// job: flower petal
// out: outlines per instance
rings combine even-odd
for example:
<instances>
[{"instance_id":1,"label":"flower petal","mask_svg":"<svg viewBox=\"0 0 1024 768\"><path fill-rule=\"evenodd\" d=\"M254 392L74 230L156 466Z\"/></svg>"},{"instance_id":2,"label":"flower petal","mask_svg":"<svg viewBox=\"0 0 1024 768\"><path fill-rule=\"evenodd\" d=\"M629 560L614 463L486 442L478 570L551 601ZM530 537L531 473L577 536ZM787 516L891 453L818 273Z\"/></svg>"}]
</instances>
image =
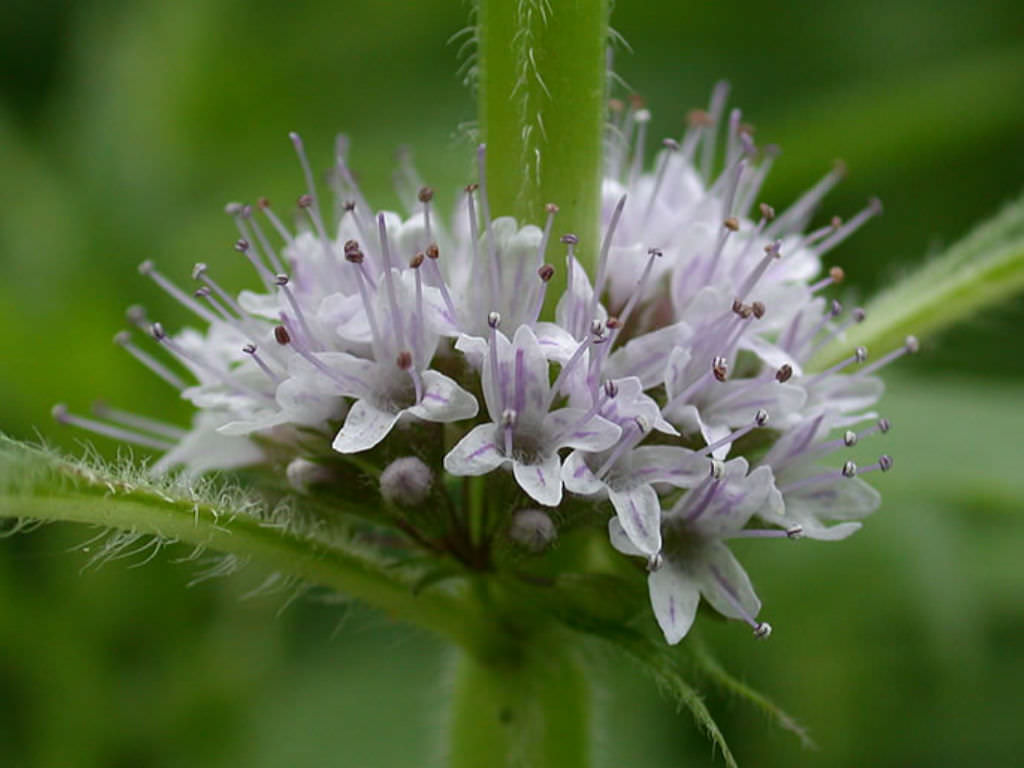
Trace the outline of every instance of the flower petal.
<instances>
[{"instance_id":1,"label":"flower petal","mask_svg":"<svg viewBox=\"0 0 1024 768\"><path fill-rule=\"evenodd\" d=\"M648 575L649 594L655 616L667 642L671 645L679 643L688 632L694 621L699 603L700 593L697 585L687 573L670 562L665 562L662 567Z\"/></svg>"},{"instance_id":2,"label":"flower petal","mask_svg":"<svg viewBox=\"0 0 1024 768\"><path fill-rule=\"evenodd\" d=\"M660 525L661 517L661 509L657 494L650 485L642 484L621 491L609 487L608 494L624 531L630 539L643 554L654 555L661 550L662 542Z\"/></svg>"},{"instance_id":3,"label":"flower petal","mask_svg":"<svg viewBox=\"0 0 1024 768\"><path fill-rule=\"evenodd\" d=\"M760 610L761 604L743 567L724 544L717 540L710 540L701 548L700 556L694 560L692 568L694 576L704 597L714 609L724 616L742 620L755 618Z\"/></svg>"},{"instance_id":4,"label":"flower petal","mask_svg":"<svg viewBox=\"0 0 1024 768\"><path fill-rule=\"evenodd\" d=\"M459 476L474 476L486 474L504 463L506 459L497 442L499 429L494 423L487 423L475 427L444 457L444 469L451 474Z\"/></svg>"},{"instance_id":5,"label":"flower petal","mask_svg":"<svg viewBox=\"0 0 1024 768\"><path fill-rule=\"evenodd\" d=\"M337 434L332 445L333 449L340 453L354 453L370 449L383 440L397 422L402 412L388 412L375 407L367 400L362 399L355 402L349 412L343 427Z\"/></svg>"},{"instance_id":6,"label":"flower petal","mask_svg":"<svg viewBox=\"0 0 1024 768\"><path fill-rule=\"evenodd\" d=\"M562 496L561 462L557 454L552 453L542 458L539 462L529 464L519 461L513 461L513 473L520 487L538 503L548 506L556 506L560 503Z\"/></svg>"},{"instance_id":7,"label":"flower petal","mask_svg":"<svg viewBox=\"0 0 1024 768\"><path fill-rule=\"evenodd\" d=\"M591 495L599 493L605 490L605 485L593 472L585 460L586 452L579 450L574 450L568 455L562 466L562 479L565 486L570 492L582 495Z\"/></svg>"},{"instance_id":8,"label":"flower petal","mask_svg":"<svg viewBox=\"0 0 1024 768\"><path fill-rule=\"evenodd\" d=\"M543 433L557 443L551 446L554 449L566 447L594 452L605 450L618 441L623 431L619 426L599 416L592 416L584 421L588 411L576 408L564 408L549 413L544 420Z\"/></svg>"},{"instance_id":9,"label":"flower petal","mask_svg":"<svg viewBox=\"0 0 1024 768\"><path fill-rule=\"evenodd\" d=\"M474 396L462 388L451 378L432 370L426 370L422 375L424 390L422 401L408 410L408 412L424 420L444 423L476 417L478 410L478 404Z\"/></svg>"}]
</instances>

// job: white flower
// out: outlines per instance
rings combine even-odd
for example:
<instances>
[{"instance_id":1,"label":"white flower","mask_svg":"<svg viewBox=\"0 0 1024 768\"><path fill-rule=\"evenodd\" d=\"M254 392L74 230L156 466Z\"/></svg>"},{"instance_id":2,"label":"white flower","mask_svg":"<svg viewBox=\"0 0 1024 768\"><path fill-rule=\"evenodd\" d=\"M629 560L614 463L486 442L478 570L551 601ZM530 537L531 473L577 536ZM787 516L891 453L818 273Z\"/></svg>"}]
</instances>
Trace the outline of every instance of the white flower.
<instances>
[{"instance_id":1,"label":"white flower","mask_svg":"<svg viewBox=\"0 0 1024 768\"><path fill-rule=\"evenodd\" d=\"M56 407L57 420L165 452L153 469L198 472L251 465L288 466L294 487L311 494L359 469L382 480L373 484L402 519L411 541L434 541L417 530L440 498L449 505L441 538L469 568L494 567L495 535L518 541L517 552L542 557L549 543L589 517L608 515L611 542L620 552L645 558L653 612L669 643L680 642L693 622L701 597L717 611L768 634L753 586L725 543L733 537L841 539L855 531L881 498L860 476L893 466L889 455L863 468L832 455L889 427L871 411L883 391L878 369L918 347L915 339L871 364L863 348L824 372L810 369L811 358L865 316L825 295L845 275L835 266L820 275L824 256L881 209L875 200L853 218L803 232L821 199L843 174L838 167L781 213L757 199L776 150L756 147L737 110L725 111L726 87L719 85L707 112L696 111L680 140L667 139L650 172L641 166L649 112L635 107L614 110L602 190L602 241L582 244L598 258L591 270L576 257L579 235L557 231L558 205L548 204L532 224L490 215L484 146L477 150L479 181L463 189L450 225L436 215L432 193L406 164L399 175L404 214L372 209L346 166L347 144L340 142L333 176L340 203L338 218L325 217L300 140L292 135L307 185L297 210L304 229L290 231L266 201L227 206L240 235L235 248L251 262L263 289L230 294L202 262L191 272L197 289L187 293L146 261L139 269L198 319L206 330L168 333L135 307L128 318L160 351L149 350L124 331L116 341L199 410L190 430L107 408L94 421ZM497 478L484 496L486 530L467 535L471 484L460 479L510 470L516 484ZM567 272L561 296L546 296L557 270ZM565 507L547 514L534 506Z\"/></svg>"}]
</instances>

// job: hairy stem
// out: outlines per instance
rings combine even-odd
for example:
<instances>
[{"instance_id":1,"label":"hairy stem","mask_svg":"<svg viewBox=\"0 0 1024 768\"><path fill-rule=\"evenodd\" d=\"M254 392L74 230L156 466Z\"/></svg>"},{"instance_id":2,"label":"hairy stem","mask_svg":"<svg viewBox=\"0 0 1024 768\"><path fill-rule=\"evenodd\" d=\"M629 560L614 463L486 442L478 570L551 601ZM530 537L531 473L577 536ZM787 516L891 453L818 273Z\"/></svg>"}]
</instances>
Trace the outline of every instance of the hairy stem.
<instances>
[{"instance_id":1,"label":"hairy stem","mask_svg":"<svg viewBox=\"0 0 1024 768\"><path fill-rule=\"evenodd\" d=\"M579 237L578 253L584 262L595 260L599 246L600 190L606 91L606 47L608 32L608 0L479 0L478 28L479 52L479 119L482 138L487 146L487 192L492 216L513 215L523 224L543 225L547 203L555 203L559 208L552 239L569 232ZM566 284L565 270L551 245L546 260L556 265L556 273L548 287L544 315L552 318L555 304Z\"/></svg>"},{"instance_id":2,"label":"hairy stem","mask_svg":"<svg viewBox=\"0 0 1024 768\"><path fill-rule=\"evenodd\" d=\"M456 665L451 716L451 768L586 768L590 763L590 690L580 661L567 648L566 638L544 640L539 636L523 643L517 655L485 658L460 653Z\"/></svg>"}]
</instances>

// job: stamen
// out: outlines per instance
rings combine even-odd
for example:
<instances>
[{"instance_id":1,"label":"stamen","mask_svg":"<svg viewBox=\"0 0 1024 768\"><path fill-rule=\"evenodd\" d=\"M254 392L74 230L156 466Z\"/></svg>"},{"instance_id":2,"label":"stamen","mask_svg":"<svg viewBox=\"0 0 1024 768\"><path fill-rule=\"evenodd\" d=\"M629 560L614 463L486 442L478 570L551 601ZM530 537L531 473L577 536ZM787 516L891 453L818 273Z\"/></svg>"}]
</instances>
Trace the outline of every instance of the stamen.
<instances>
[{"instance_id":1,"label":"stamen","mask_svg":"<svg viewBox=\"0 0 1024 768\"><path fill-rule=\"evenodd\" d=\"M385 283L391 314L392 326L399 347L405 347L404 331L400 312L395 291L389 242L384 214L380 213L377 218L379 239L383 256Z\"/></svg>"},{"instance_id":2,"label":"stamen","mask_svg":"<svg viewBox=\"0 0 1024 768\"><path fill-rule=\"evenodd\" d=\"M852 234L871 218L882 212L882 206L879 198L872 198L864 209L851 219L840 227L828 238L817 247L819 256L824 254L838 245Z\"/></svg>"},{"instance_id":3,"label":"stamen","mask_svg":"<svg viewBox=\"0 0 1024 768\"><path fill-rule=\"evenodd\" d=\"M753 423L736 430L732 433L708 445L700 451L702 455L711 456L717 449L734 442L753 430L765 426L768 422L768 414L764 409L759 409L756 413Z\"/></svg>"},{"instance_id":4,"label":"stamen","mask_svg":"<svg viewBox=\"0 0 1024 768\"><path fill-rule=\"evenodd\" d=\"M111 407L102 402L95 402L92 408L94 415L128 427L133 427L148 432L175 440L179 440L187 434L186 430L171 424Z\"/></svg>"},{"instance_id":5,"label":"stamen","mask_svg":"<svg viewBox=\"0 0 1024 768\"><path fill-rule=\"evenodd\" d=\"M518 413L514 410L510 409L506 409L502 412L501 421L501 426L504 432L505 456L511 458L513 453L513 434L518 418Z\"/></svg>"},{"instance_id":6,"label":"stamen","mask_svg":"<svg viewBox=\"0 0 1024 768\"><path fill-rule=\"evenodd\" d=\"M286 271L276 251L265 234L257 219L251 216L251 206L245 206L246 215L246 219L251 222L256 238L262 249L267 255L275 272L281 273ZM257 205L261 207L266 198L261 198Z\"/></svg>"},{"instance_id":7,"label":"stamen","mask_svg":"<svg viewBox=\"0 0 1024 768\"><path fill-rule=\"evenodd\" d=\"M401 370L405 371L409 374L413 381L416 393L416 403L422 402L424 391L422 379L414 364L412 353L407 350L400 352L396 360L396 366Z\"/></svg>"},{"instance_id":8,"label":"stamen","mask_svg":"<svg viewBox=\"0 0 1024 768\"><path fill-rule=\"evenodd\" d=\"M146 352L133 345L129 332L122 331L114 336L114 342L125 349L136 359L171 386L180 391L187 386L185 381Z\"/></svg>"},{"instance_id":9,"label":"stamen","mask_svg":"<svg viewBox=\"0 0 1024 768\"><path fill-rule=\"evenodd\" d=\"M452 324L457 326L459 323L459 317L454 305L443 275L438 264L439 254L439 250L437 245L433 243L427 246L425 254L433 276L449 314Z\"/></svg>"},{"instance_id":10,"label":"stamen","mask_svg":"<svg viewBox=\"0 0 1024 768\"><path fill-rule=\"evenodd\" d=\"M500 295L499 290L502 275L501 264L497 255L495 239L493 235L486 180L486 144L479 144L477 152L477 156L481 212L483 216L485 233L487 238L487 243L490 268L494 276L495 284L495 292L492 301L496 306Z\"/></svg>"},{"instance_id":11,"label":"stamen","mask_svg":"<svg viewBox=\"0 0 1024 768\"><path fill-rule=\"evenodd\" d=\"M868 352L865 346L857 347L853 355L839 362L827 369L811 377L805 382L805 386L809 386L832 374L836 373L853 364L863 363L867 358ZM860 375L864 373L864 368L856 374Z\"/></svg>"},{"instance_id":12,"label":"stamen","mask_svg":"<svg viewBox=\"0 0 1024 768\"><path fill-rule=\"evenodd\" d=\"M856 476L874 471L888 472L892 469L894 462L892 457L887 454L881 455L876 463L865 467L861 467L856 470Z\"/></svg>"},{"instance_id":13,"label":"stamen","mask_svg":"<svg viewBox=\"0 0 1024 768\"><path fill-rule=\"evenodd\" d=\"M372 344L376 354L382 353L384 349L381 342L375 310L370 298L362 269L364 255L356 242L350 240L345 246L345 256L348 261L356 265L356 280L361 299L371 333Z\"/></svg>"},{"instance_id":14,"label":"stamen","mask_svg":"<svg viewBox=\"0 0 1024 768\"><path fill-rule=\"evenodd\" d=\"M249 343L243 346L242 351L250 356L259 367L271 380L275 385L279 384L283 381L282 377L273 372L257 352L257 345ZM281 328L282 332L285 329Z\"/></svg>"},{"instance_id":15,"label":"stamen","mask_svg":"<svg viewBox=\"0 0 1024 768\"><path fill-rule=\"evenodd\" d=\"M547 285L554 275L555 271L553 266L549 264L544 264L538 269L537 274L541 281L530 317L532 317L534 322L538 322L546 296Z\"/></svg>"},{"instance_id":16,"label":"stamen","mask_svg":"<svg viewBox=\"0 0 1024 768\"><path fill-rule=\"evenodd\" d=\"M667 138L662 140L662 144L665 149L659 161L654 184L646 205L643 218L643 223L645 227L648 222L658 195L662 187L667 170L672 154L680 150L680 146L678 142L671 138Z\"/></svg>"},{"instance_id":17,"label":"stamen","mask_svg":"<svg viewBox=\"0 0 1024 768\"><path fill-rule=\"evenodd\" d=\"M603 338L606 331L605 326L598 321L594 321L591 326L590 333L577 347L573 354L561 369L551 388L546 410L550 409L569 375L578 364L584 354L592 344L598 343Z\"/></svg>"},{"instance_id":18,"label":"stamen","mask_svg":"<svg viewBox=\"0 0 1024 768\"><path fill-rule=\"evenodd\" d=\"M354 382L362 390L367 390L367 384L357 377L335 371L330 368L323 362L301 342L289 328L291 324L289 318L285 313L281 313L280 318L282 324L275 327L274 336L277 343L283 346L288 345L298 354L310 363L322 373L346 390L351 389Z\"/></svg>"},{"instance_id":19,"label":"stamen","mask_svg":"<svg viewBox=\"0 0 1024 768\"><path fill-rule=\"evenodd\" d=\"M249 241L241 237L235 242L233 247L237 252L241 253L246 257L257 272L268 291L273 289L275 277L252 251Z\"/></svg>"},{"instance_id":20,"label":"stamen","mask_svg":"<svg viewBox=\"0 0 1024 768\"><path fill-rule=\"evenodd\" d=\"M307 322L300 306L289 287L289 279L287 275L281 274L276 276L275 281L276 285L281 289L292 308L300 325L307 344L314 348L317 344L317 340Z\"/></svg>"},{"instance_id":21,"label":"stamen","mask_svg":"<svg viewBox=\"0 0 1024 768\"><path fill-rule=\"evenodd\" d=\"M897 359L907 354L915 354L919 349L919 342L915 336L907 336L903 346L890 352L872 364L858 371L856 375L861 376L866 376L870 375L875 371Z\"/></svg>"},{"instance_id":22,"label":"stamen","mask_svg":"<svg viewBox=\"0 0 1024 768\"><path fill-rule=\"evenodd\" d=\"M221 288L221 286L207 274L208 269L206 264L201 262L194 265L191 275L193 280L199 280L215 292L239 317L244 319L246 315L244 311L231 295Z\"/></svg>"},{"instance_id":23,"label":"stamen","mask_svg":"<svg viewBox=\"0 0 1024 768\"><path fill-rule=\"evenodd\" d=\"M718 128L729 92L729 84L725 81L720 81L714 86L707 114L706 130L704 134L705 139L702 147L701 172L706 184L710 185L717 138Z\"/></svg>"},{"instance_id":24,"label":"stamen","mask_svg":"<svg viewBox=\"0 0 1024 768\"><path fill-rule=\"evenodd\" d=\"M664 560L663 556L660 551L649 556L646 565L646 569L649 574L657 571L662 567Z\"/></svg>"},{"instance_id":25,"label":"stamen","mask_svg":"<svg viewBox=\"0 0 1024 768\"><path fill-rule=\"evenodd\" d=\"M256 390L249 386L233 380L229 373L222 371L206 361L193 355L187 351L165 332L161 324L157 322L153 324L151 331L154 338L163 344L171 352L183 362L190 363L196 367L206 371L222 382L227 387L243 394L258 398L268 399L274 401L273 395Z\"/></svg>"},{"instance_id":26,"label":"stamen","mask_svg":"<svg viewBox=\"0 0 1024 768\"><path fill-rule=\"evenodd\" d=\"M866 313L864 309L860 308L855 308L851 312L849 317L812 346L805 356L808 359L814 356L815 354L841 335L853 325L864 321L866 317Z\"/></svg>"},{"instance_id":27,"label":"stamen","mask_svg":"<svg viewBox=\"0 0 1024 768\"><path fill-rule=\"evenodd\" d=\"M780 249L781 247L781 242L777 240L765 246L765 255L743 282L738 292L738 296L741 300L745 300L750 291L754 288L765 272L770 264L781 257Z\"/></svg>"},{"instance_id":28,"label":"stamen","mask_svg":"<svg viewBox=\"0 0 1024 768\"><path fill-rule=\"evenodd\" d=\"M555 216L559 210L559 206L553 203L549 203L544 207L547 215L541 241L538 248L537 260L543 264L545 263L547 248L552 230Z\"/></svg>"},{"instance_id":29,"label":"stamen","mask_svg":"<svg viewBox=\"0 0 1024 768\"><path fill-rule=\"evenodd\" d=\"M661 250L656 248L652 248L648 250L648 259L643 271L627 303L618 319L619 323L619 328L625 326L635 308L639 302L646 286L647 281L652 270L654 262L663 255Z\"/></svg>"},{"instance_id":30,"label":"stamen","mask_svg":"<svg viewBox=\"0 0 1024 768\"><path fill-rule=\"evenodd\" d=\"M230 325L234 325L236 319L229 315L224 307L215 297L211 295L210 287L202 286L193 292L193 297L207 300L223 321Z\"/></svg>"},{"instance_id":31,"label":"stamen","mask_svg":"<svg viewBox=\"0 0 1024 768\"><path fill-rule=\"evenodd\" d=\"M51 412L54 419L59 423L77 427L91 432L109 437L119 441L132 443L157 450L164 451L172 449L175 444L169 441L162 440L129 430L70 413L65 404L56 404Z\"/></svg>"},{"instance_id":32,"label":"stamen","mask_svg":"<svg viewBox=\"0 0 1024 768\"><path fill-rule=\"evenodd\" d=\"M637 416L629 426L629 434L622 437L598 470L594 473L597 478L603 478L615 464L624 454L638 445L650 432L652 426L641 416Z\"/></svg>"},{"instance_id":33,"label":"stamen","mask_svg":"<svg viewBox=\"0 0 1024 768\"><path fill-rule=\"evenodd\" d=\"M833 266L829 271L828 277L824 278L808 287L808 289L812 295L831 285L841 283L845 277L845 272L841 267Z\"/></svg>"},{"instance_id":34,"label":"stamen","mask_svg":"<svg viewBox=\"0 0 1024 768\"><path fill-rule=\"evenodd\" d=\"M429 187L425 186L420 188L417 198L423 206L424 220L426 237L428 242L433 242L431 226L431 204L434 194L434 190Z\"/></svg>"},{"instance_id":35,"label":"stamen","mask_svg":"<svg viewBox=\"0 0 1024 768\"><path fill-rule=\"evenodd\" d=\"M730 539L755 538L762 539L769 538L784 538L792 540L797 540L804 537L804 528L799 525L795 525L787 529L743 529L726 536Z\"/></svg>"},{"instance_id":36,"label":"stamen","mask_svg":"<svg viewBox=\"0 0 1024 768\"><path fill-rule=\"evenodd\" d=\"M323 221L316 193L314 178L300 136L295 132L290 132L289 136L294 146L301 165L306 184L309 201L308 212L320 240L326 263L333 263L333 254Z\"/></svg>"},{"instance_id":37,"label":"stamen","mask_svg":"<svg viewBox=\"0 0 1024 768\"><path fill-rule=\"evenodd\" d=\"M761 639L768 637L773 629L767 622L758 622L742 604L732 587L722 575L716 565L710 565L710 570L714 578L718 583L727 599L734 609L747 624L752 627L756 638Z\"/></svg>"},{"instance_id":38,"label":"stamen","mask_svg":"<svg viewBox=\"0 0 1024 768\"><path fill-rule=\"evenodd\" d=\"M257 206L262 213L267 217L273 227L287 244L292 244L294 239L292 235L277 216L271 208L271 204L269 199L265 197L261 197L257 202Z\"/></svg>"},{"instance_id":39,"label":"stamen","mask_svg":"<svg viewBox=\"0 0 1024 768\"><path fill-rule=\"evenodd\" d=\"M498 355L497 330L501 321L501 315L497 312L492 311L488 314L487 323L490 329L489 338L489 353L488 355L493 384L498 389L500 396L500 400L499 407L504 410L507 399L504 383L500 375Z\"/></svg>"},{"instance_id":40,"label":"stamen","mask_svg":"<svg viewBox=\"0 0 1024 768\"><path fill-rule=\"evenodd\" d=\"M140 273L151 278L158 286L184 306L210 324L221 322L219 318L188 295L156 270L152 260L146 260L140 264L138 269Z\"/></svg>"},{"instance_id":41,"label":"stamen","mask_svg":"<svg viewBox=\"0 0 1024 768\"><path fill-rule=\"evenodd\" d=\"M840 181L845 174L845 164L837 162L833 169L786 210L780 217L776 219L766 233L769 237L778 237L797 231L802 230L807 219L827 193Z\"/></svg>"},{"instance_id":42,"label":"stamen","mask_svg":"<svg viewBox=\"0 0 1024 768\"><path fill-rule=\"evenodd\" d=\"M597 278L595 282L589 315L591 319L597 316L597 307L600 297L603 292L607 276L607 260L612 241L628 196L624 194L619 200L613 212L602 242L598 263Z\"/></svg>"},{"instance_id":43,"label":"stamen","mask_svg":"<svg viewBox=\"0 0 1024 768\"><path fill-rule=\"evenodd\" d=\"M637 138L633 154L628 183L628 187L632 188L636 182L640 175L642 168L645 151L646 135L647 126L651 118L651 114L649 110L641 108L637 108L634 113L633 118L634 122L637 126Z\"/></svg>"}]
</instances>

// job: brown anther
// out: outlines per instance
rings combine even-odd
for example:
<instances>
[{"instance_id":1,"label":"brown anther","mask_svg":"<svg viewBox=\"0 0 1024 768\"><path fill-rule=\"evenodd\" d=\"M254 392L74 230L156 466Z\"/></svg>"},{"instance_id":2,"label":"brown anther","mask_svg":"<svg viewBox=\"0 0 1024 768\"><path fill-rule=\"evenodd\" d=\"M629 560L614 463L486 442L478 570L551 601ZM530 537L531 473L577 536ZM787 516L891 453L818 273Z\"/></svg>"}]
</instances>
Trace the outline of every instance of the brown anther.
<instances>
[{"instance_id":1,"label":"brown anther","mask_svg":"<svg viewBox=\"0 0 1024 768\"><path fill-rule=\"evenodd\" d=\"M663 257L663 251L659 248L653 247L648 249L648 255L657 258Z\"/></svg>"},{"instance_id":2,"label":"brown anther","mask_svg":"<svg viewBox=\"0 0 1024 768\"><path fill-rule=\"evenodd\" d=\"M546 283L551 280L556 271L553 266L549 264L543 264L538 270L538 275L541 280Z\"/></svg>"},{"instance_id":3,"label":"brown anther","mask_svg":"<svg viewBox=\"0 0 1024 768\"><path fill-rule=\"evenodd\" d=\"M579 241L577 235L570 233L561 236L560 242L567 245L576 245Z\"/></svg>"},{"instance_id":4,"label":"brown anther","mask_svg":"<svg viewBox=\"0 0 1024 768\"><path fill-rule=\"evenodd\" d=\"M837 266L832 266L829 271L829 275L833 283L839 283L843 281L845 277L845 271L841 267Z\"/></svg>"},{"instance_id":5,"label":"brown anther","mask_svg":"<svg viewBox=\"0 0 1024 768\"><path fill-rule=\"evenodd\" d=\"M752 316L753 312L751 305L742 305L740 309L737 314L743 319L748 319Z\"/></svg>"},{"instance_id":6,"label":"brown anther","mask_svg":"<svg viewBox=\"0 0 1024 768\"><path fill-rule=\"evenodd\" d=\"M421 252L419 252L410 260L409 264L410 268L414 269L418 269L422 264L425 259L425 255Z\"/></svg>"},{"instance_id":7,"label":"brown anther","mask_svg":"<svg viewBox=\"0 0 1024 768\"><path fill-rule=\"evenodd\" d=\"M625 106L624 102L620 99L616 98L611 98L608 102L608 107L611 112L616 113L620 113L624 110Z\"/></svg>"},{"instance_id":8,"label":"brown anther","mask_svg":"<svg viewBox=\"0 0 1024 768\"><path fill-rule=\"evenodd\" d=\"M641 95L633 93L629 97L629 101L631 109L638 110L644 108L646 105L646 101Z\"/></svg>"},{"instance_id":9,"label":"brown anther","mask_svg":"<svg viewBox=\"0 0 1024 768\"><path fill-rule=\"evenodd\" d=\"M665 138L662 141L662 146L671 151L677 151L681 148L679 142L672 138Z\"/></svg>"},{"instance_id":10,"label":"brown anther","mask_svg":"<svg viewBox=\"0 0 1024 768\"><path fill-rule=\"evenodd\" d=\"M397 367L402 370L409 370L412 366L413 360L411 352L407 351L401 351L397 357L396 362Z\"/></svg>"},{"instance_id":11,"label":"brown anther","mask_svg":"<svg viewBox=\"0 0 1024 768\"><path fill-rule=\"evenodd\" d=\"M776 214L774 208L767 204L763 202L759 204L759 209L762 217L769 221L773 220Z\"/></svg>"},{"instance_id":12,"label":"brown anther","mask_svg":"<svg viewBox=\"0 0 1024 768\"><path fill-rule=\"evenodd\" d=\"M763 317L766 311L765 303L758 301L754 301L750 306L752 312L755 318L759 319Z\"/></svg>"},{"instance_id":13,"label":"brown anther","mask_svg":"<svg viewBox=\"0 0 1024 768\"><path fill-rule=\"evenodd\" d=\"M686 120L691 127L707 127L713 125L714 122L710 115L706 110L700 109L693 109L688 112Z\"/></svg>"},{"instance_id":14,"label":"brown anther","mask_svg":"<svg viewBox=\"0 0 1024 768\"><path fill-rule=\"evenodd\" d=\"M747 134L749 136L753 136L756 131L756 126L750 123L745 122L740 124L739 128L739 132Z\"/></svg>"},{"instance_id":15,"label":"brown anther","mask_svg":"<svg viewBox=\"0 0 1024 768\"><path fill-rule=\"evenodd\" d=\"M793 370L790 364L787 363L782 365L777 371L775 377L778 382L783 383L787 382L793 376Z\"/></svg>"},{"instance_id":16,"label":"brown anther","mask_svg":"<svg viewBox=\"0 0 1024 768\"><path fill-rule=\"evenodd\" d=\"M361 250L359 243L355 240L351 239L345 242L343 246L343 252L346 253Z\"/></svg>"},{"instance_id":17,"label":"brown anther","mask_svg":"<svg viewBox=\"0 0 1024 768\"><path fill-rule=\"evenodd\" d=\"M342 205L344 212L351 212L355 210L356 206L355 201L344 201Z\"/></svg>"},{"instance_id":18,"label":"brown anther","mask_svg":"<svg viewBox=\"0 0 1024 768\"><path fill-rule=\"evenodd\" d=\"M736 217L731 216L723 222L723 226L733 232L738 231L740 226L739 221Z\"/></svg>"},{"instance_id":19,"label":"brown anther","mask_svg":"<svg viewBox=\"0 0 1024 768\"><path fill-rule=\"evenodd\" d=\"M260 197L257 201L257 205L260 210L265 210L271 207L270 200L266 197Z\"/></svg>"},{"instance_id":20,"label":"brown anther","mask_svg":"<svg viewBox=\"0 0 1024 768\"><path fill-rule=\"evenodd\" d=\"M621 327L621 322L617 316L610 316L607 320L605 324L608 329L613 330L617 329Z\"/></svg>"},{"instance_id":21,"label":"brown anther","mask_svg":"<svg viewBox=\"0 0 1024 768\"><path fill-rule=\"evenodd\" d=\"M359 264L363 263L365 256L363 252L357 247L353 249L346 249L344 255L346 260L354 264Z\"/></svg>"},{"instance_id":22,"label":"brown anther","mask_svg":"<svg viewBox=\"0 0 1024 768\"><path fill-rule=\"evenodd\" d=\"M846 162L841 159L836 159L834 162L834 172L840 176L841 178L846 176L847 170Z\"/></svg>"},{"instance_id":23,"label":"brown anther","mask_svg":"<svg viewBox=\"0 0 1024 768\"><path fill-rule=\"evenodd\" d=\"M298 198L297 203L300 208L308 208L312 206L313 200L312 196L308 194L303 194Z\"/></svg>"},{"instance_id":24,"label":"brown anther","mask_svg":"<svg viewBox=\"0 0 1024 768\"><path fill-rule=\"evenodd\" d=\"M476 191L479 187L479 183L469 183L465 188L466 193L472 193Z\"/></svg>"},{"instance_id":25,"label":"brown anther","mask_svg":"<svg viewBox=\"0 0 1024 768\"><path fill-rule=\"evenodd\" d=\"M838 229L842 224L842 218L838 216L833 216L830 220L830 226L834 229Z\"/></svg>"},{"instance_id":26,"label":"brown anther","mask_svg":"<svg viewBox=\"0 0 1024 768\"><path fill-rule=\"evenodd\" d=\"M418 192L418 200L422 203L427 203L431 201L434 195L434 191L430 186L425 186L420 188Z\"/></svg>"},{"instance_id":27,"label":"brown anther","mask_svg":"<svg viewBox=\"0 0 1024 768\"><path fill-rule=\"evenodd\" d=\"M724 357L716 357L713 362L712 371L715 379L720 382L726 382L728 375L728 363Z\"/></svg>"},{"instance_id":28,"label":"brown anther","mask_svg":"<svg viewBox=\"0 0 1024 768\"><path fill-rule=\"evenodd\" d=\"M248 251L250 247L250 243L244 238L241 238L236 241L234 245L234 249L239 252L244 253Z\"/></svg>"},{"instance_id":29,"label":"brown anther","mask_svg":"<svg viewBox=\"0 0 1024 768\"><path fill-rule=\"evenodd\" d=\"M732 304L731 308L734 313L739 314L743 307L743 303L739 298L735 298Z\"/></svg>"},{"instance_id":30,"label":"brown anther","mask_svg":"<svg viewBox=\"0 0 1024 768\"><path fill-rule=\"evenodd\" d=\"M551 214L555 214L560 210L558 205L554 203L547 203L545 206L546 213Z\"/></svg>"},{"instance_id":31,"label":"brown anther","mask_svg":"<svg viewBox=\"0 0 1024 768\"><path fill-rule=\"evenodd\" d=\"M431 243L427 248L425 252L426 256L431 259L435 260L439 258L439 249L437 243Z\"/></svg>"},{"instance_id":32,"label":"brown anther","mask_svg":"<svg viewBox=\"0 0 1024 768\"><path fill-rule=\"evenodd\" d=\"M289 344L291 340L290 334L284 326L279 325L274 328L274 337L278 344L283 346Z\"/></svg>"}]
</instances>

